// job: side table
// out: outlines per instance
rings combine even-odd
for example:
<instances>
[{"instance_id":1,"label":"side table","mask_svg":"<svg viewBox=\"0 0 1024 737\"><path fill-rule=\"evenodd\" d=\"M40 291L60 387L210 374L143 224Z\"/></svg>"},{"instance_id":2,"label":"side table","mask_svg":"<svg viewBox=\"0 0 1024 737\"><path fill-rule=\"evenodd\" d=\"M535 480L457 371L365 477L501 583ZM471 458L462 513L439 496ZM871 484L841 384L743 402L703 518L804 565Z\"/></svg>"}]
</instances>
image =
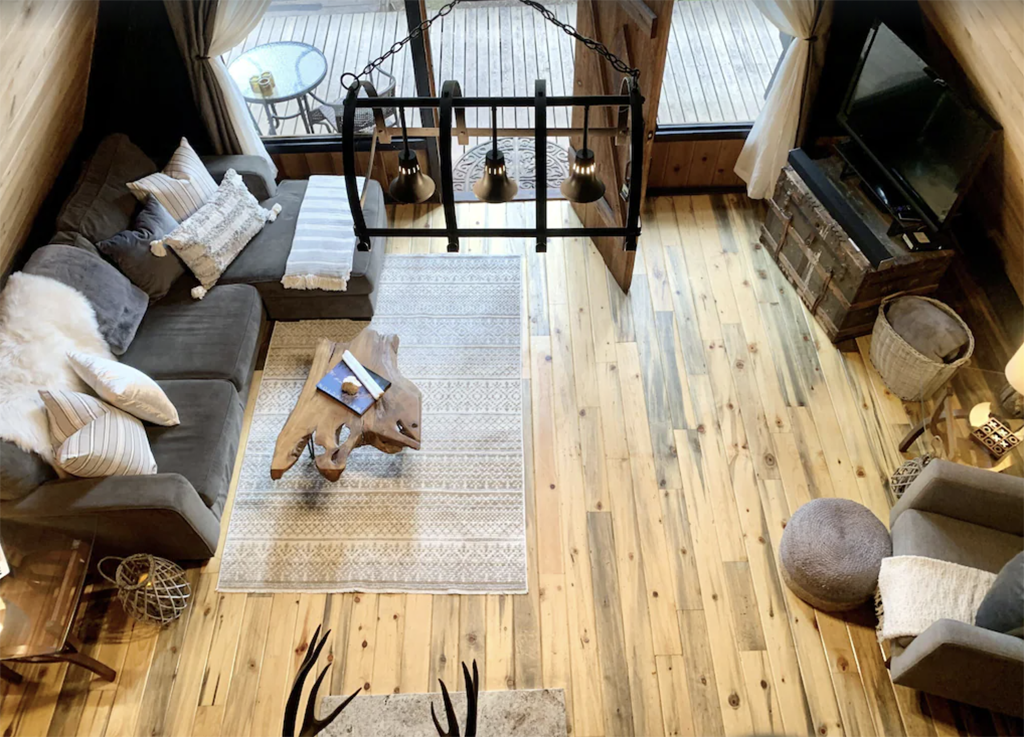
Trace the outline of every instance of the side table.
<instances>
[{"instance_id":1,"label":"side table","mask_svg":"<svg viewBox=\"0 0 1024 737\"><path fill-rule=\"evenodd\" d=\"M930 397L907 405L919 419L899 444L900 453L908 453L920 438L926 453L936 457L979 468L1019 476L1024 474L1024 444L1016 446L1000 458L994 457L980 444L971 437L972 430L987 420L990 413L996 417L1000 416L1000 395L1006 376L1001 372L986 370L965 366L958 370L945 387ZM1018 438L1024 440L1024 421L1001 418Z\"/></svg>"},{"instance_id":2,"label":"side table","mask_svg":"<svg viewBox=\"0 0 1024 737\"><path fill-rule=\"evenodd\" d=\"M95 535L91 534L77 538L50 529L5 523L0 531L0 542L11 571L0 580L0 664L3 678L15 682L21 682L21 675L7 666L7 662L69 662L86 668L109 682L116 679L116 671L82 652L82 644L72 630L88 570Z\"/></svg>"}]
</instances>

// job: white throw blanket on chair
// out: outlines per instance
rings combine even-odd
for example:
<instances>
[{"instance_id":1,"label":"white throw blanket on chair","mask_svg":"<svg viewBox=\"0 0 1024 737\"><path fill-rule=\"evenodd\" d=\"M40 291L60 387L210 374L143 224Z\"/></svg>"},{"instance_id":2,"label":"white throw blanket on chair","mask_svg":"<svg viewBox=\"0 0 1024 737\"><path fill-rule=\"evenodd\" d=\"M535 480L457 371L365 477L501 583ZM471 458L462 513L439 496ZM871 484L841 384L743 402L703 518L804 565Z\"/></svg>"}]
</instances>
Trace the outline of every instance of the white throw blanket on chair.
<instances>
[{"instance_id":1,"label":"white throw blanket on chair","mask_svg":"<svg viewBox=\"0 0 1024 737\"><path fill-rule=\"evenodd\" d=\"M40 389L90 392L72 368L66 354L73 351L114 359L99 329L94 310L86 297L73 288L50 278L18 272L12 275L0 296L0 438L13 442L24 450L35 452L52 464L53 452L44 405L38 393Z\"/></svg>"},{"instance_id":2,"label":"white throw blanket on chair","mask_svg":"<svg viewBox=\"0 0 1024 737\"><path fill-rule=\"evenodd\" d=\"M288 289L317 289L337 291L346 290L352 267L355 244L352 217L343 176L314 175L310 177L297 218L295 232L282 283ZM364 179L359 177L357 181L360 192L363 187Z\"/></svg>"},{"instance_id":3,"label":"white throw blanket on chair","mask_svg":"<svg viewBox=\"0 0 1024 737\"><path fill-rule=\"evenodd\" d=\"M895 556L882 559L876 596L876 606L879 622L877 630L879 641L918 636L939 619L951 619L973 625L977 611L996 578L996 574L941 560L917 556Z\"/></svg>"}]
</instances>

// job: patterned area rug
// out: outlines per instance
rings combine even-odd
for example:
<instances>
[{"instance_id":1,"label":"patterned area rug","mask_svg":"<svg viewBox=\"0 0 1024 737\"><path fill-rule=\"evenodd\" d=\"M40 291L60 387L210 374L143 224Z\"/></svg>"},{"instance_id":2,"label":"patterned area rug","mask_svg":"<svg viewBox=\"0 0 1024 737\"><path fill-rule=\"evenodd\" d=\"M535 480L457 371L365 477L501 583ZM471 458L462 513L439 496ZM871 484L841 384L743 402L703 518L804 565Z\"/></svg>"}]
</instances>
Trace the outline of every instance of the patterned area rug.
<instances>
[{"instance_id":1,"label":"patterned area rug","mask_svg":"<svg viewBox=\"0 0 1024 737\"><path fill-rule=\"evenodd\" d=\"M399 367L423 392L422 450L389 455L367 446L354 450L338 483L325 481L306 454L278 481L271 480L269 470L276 439L300 393L318 340L324 337L345 342L367 325L338 319L275 324L256 404L220 567L218 590L248 592L339 592L354 591L491 594L527 592L526 564L521 359L522 274L520 257L417 255L390 255L384 265L373 328L400 336Z\"/></svg>"}]
</instances>

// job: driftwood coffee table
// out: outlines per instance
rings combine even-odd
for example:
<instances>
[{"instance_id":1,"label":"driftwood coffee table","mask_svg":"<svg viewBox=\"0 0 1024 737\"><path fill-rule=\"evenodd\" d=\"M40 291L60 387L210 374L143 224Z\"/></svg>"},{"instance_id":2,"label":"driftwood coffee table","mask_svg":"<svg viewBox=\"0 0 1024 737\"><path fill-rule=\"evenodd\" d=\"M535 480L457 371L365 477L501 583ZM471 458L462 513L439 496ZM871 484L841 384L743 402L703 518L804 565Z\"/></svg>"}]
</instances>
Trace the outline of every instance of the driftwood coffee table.
<instances>
[{"instance_id":1,"label":"driftwood coffee table","mask_svg":"<svg viewBox=\"0 0 1024 737\"><path fill-rule=\"evenodd\" d=\"M321 475L331 481L337 481L344 470L351 450L363 445L371 445L386 453L396 453L405 448L420 449L421 393L416 386L402 375L397 366L398 335L382 335L367 327L351 343L337 343L323 338L317 347L310 371L300 396L277 440L271 467L271 478L278 479L292 467L307 447L313 452L313 443L323 448L325 452L316 457L316 465ZM317 383L331 370L340 363L345 350L349 350L364 367L389 380L391 386L360 416L337 400L317 390ZM350 434L340 445L339 437L346 426Z\"/></svg>"}]
</instances>

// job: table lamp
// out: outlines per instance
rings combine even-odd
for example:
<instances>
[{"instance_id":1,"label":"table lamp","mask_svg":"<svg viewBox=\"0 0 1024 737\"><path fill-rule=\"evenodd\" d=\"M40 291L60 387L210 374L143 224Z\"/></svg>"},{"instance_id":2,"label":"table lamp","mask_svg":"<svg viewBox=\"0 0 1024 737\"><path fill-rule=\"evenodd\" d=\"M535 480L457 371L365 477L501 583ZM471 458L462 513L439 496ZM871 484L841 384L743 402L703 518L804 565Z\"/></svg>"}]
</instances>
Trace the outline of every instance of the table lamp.
<instances>
[{"instance_id":1,"label":"table lamp","mask_svg":"<svg viewBox=\"0 0 1024 737\"><path fill-rule=\"evenodd\" d=\"M1000 397L1003 410L1010 416L1019 418L1024 416L1024 345L1022 345L1011 358L1005 368L1005 374L1008 384L1003 390Z\"/></svg>"}]
</instances>

